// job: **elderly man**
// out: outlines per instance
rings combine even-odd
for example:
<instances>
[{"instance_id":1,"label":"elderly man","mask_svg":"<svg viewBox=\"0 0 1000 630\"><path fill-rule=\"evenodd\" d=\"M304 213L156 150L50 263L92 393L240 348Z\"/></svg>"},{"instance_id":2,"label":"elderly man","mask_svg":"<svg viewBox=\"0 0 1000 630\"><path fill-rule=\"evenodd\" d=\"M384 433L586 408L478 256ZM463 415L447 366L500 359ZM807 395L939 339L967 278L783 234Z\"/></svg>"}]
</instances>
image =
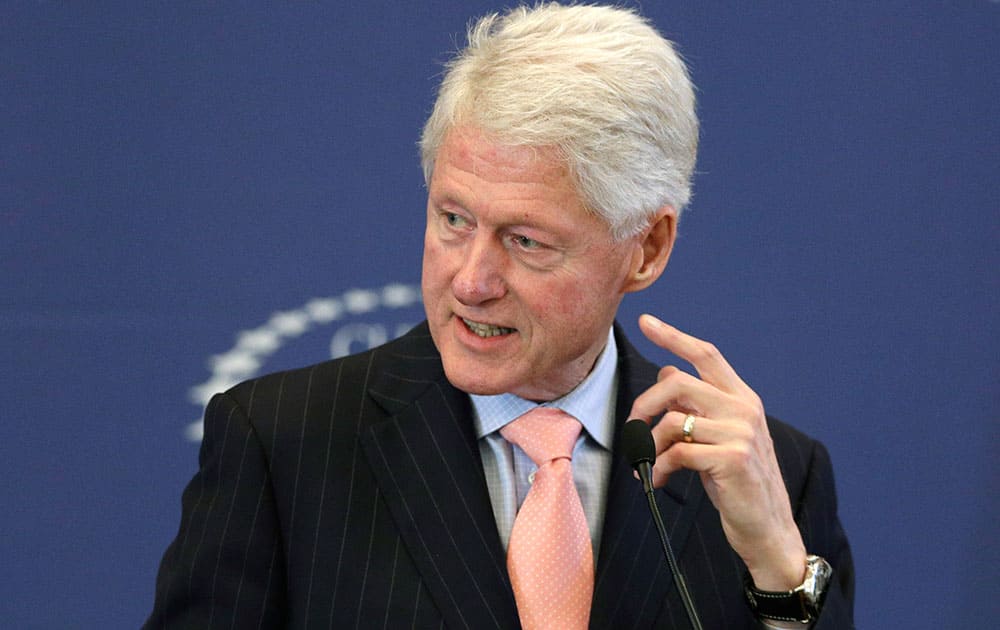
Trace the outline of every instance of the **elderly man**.
<instances>
[{"instance_id":1,"label":"elderly man","mask_svg":"<svg viewBox=\"0 0 1000 630\"><path fill-rule=\"evenodd\" d=\"M664 560L639 483L617 452L620 425L630 416L653 424L656 496L704 628L852 627L853 573L849 548L838 520L830 463L823 446L764 413L762 403L714 347L646 314L639 322L645 336L694 366L697 377L670 366L659 369L640 357L613 322L623 295L651 287L667 265L680 212L688 200L697 142L693 92L684 66L667 41L633 12L609 7L566 7L550 4L482 19L469 32L469 45L450 64L421 143L428 194L422 286L427 322L395 341L365 353L247 382L213 398L207 410L199 471L185 492L180 530L162 563L150 628L221 627L688 628L678 590Z\"/></svg>"}]
</instances>

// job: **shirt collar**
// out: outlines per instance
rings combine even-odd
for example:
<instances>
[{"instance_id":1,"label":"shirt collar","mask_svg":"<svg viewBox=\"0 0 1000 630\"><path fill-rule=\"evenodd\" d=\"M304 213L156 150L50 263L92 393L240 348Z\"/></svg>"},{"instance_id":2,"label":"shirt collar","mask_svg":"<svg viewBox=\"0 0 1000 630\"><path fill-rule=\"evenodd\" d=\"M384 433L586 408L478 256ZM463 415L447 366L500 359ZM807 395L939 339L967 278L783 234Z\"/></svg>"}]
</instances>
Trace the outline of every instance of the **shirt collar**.
<instances>
[{"instance_id":1,"label":"shirt collar","mask_svg":"<svg viewBox=\"0 0 1000 630\"><path fill-rule=\"evenodd\" d=\"M617 371L617 348L613 330L609 330L607 343L588 376L570 392L560 398L540 405L561 409L579 420L589 435L600 445L610 451L613 445L614 423L614 401ZM533 402L508 393L497 395L470 395L474 409L474 419L477 438L481 438L498 430L513 420L539 405Z\"/></svg>"}]
</instances>

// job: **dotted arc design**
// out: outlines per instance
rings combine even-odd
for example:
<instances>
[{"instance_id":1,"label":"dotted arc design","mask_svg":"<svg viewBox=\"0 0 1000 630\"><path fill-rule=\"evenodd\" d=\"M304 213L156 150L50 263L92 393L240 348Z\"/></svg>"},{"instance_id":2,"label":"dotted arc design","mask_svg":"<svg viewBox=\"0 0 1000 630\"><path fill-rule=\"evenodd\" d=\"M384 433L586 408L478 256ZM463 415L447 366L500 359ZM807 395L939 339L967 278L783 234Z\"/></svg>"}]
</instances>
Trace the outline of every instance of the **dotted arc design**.
<instances>
[{"instance_id":1,"label":"dotted arc design","mask_svg":"<svg viewBox=\"0 0 1000 630\"><path fill-rule=\"evenodd\" d=\"M209 360L210 376L206 381L189 389L189 400L203 408L215 393L224 391L238 383L258 375L264 362L288 342L319 326L328 325L347 316L368 314L381 308L392 309L407 308L422 301L419 286L394 282L379 289L351 289L338 296L312 299L299 308L274 313L267 322L257 327L237 333L235 345L224 353L212 356ZM185 427L185 436L189 441L200 442L203 435L203 422L200 418Z\"/></svg>"}]
</instances>

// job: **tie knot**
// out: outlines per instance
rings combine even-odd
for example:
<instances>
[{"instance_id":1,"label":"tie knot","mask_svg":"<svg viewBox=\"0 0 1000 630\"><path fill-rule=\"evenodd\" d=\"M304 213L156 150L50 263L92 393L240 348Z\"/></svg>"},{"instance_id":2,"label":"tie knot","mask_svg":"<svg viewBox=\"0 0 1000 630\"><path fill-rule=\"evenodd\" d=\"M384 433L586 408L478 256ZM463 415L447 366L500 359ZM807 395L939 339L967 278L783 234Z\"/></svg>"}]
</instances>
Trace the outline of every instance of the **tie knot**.
<instances>
[{"instance_id":1,"label":"tie knot","mask_svg":"<svg viewBox=\"0 0 1000 630\"><path fill-rule=\"evenodd\" d=\"M573 449L582 427L579 421L562 410L549 407L536 407L503 427L500 432L505 439L519 446L532 460L539 467L548 462L560 458L571 458Z\"/></svg>"}]
</instances>

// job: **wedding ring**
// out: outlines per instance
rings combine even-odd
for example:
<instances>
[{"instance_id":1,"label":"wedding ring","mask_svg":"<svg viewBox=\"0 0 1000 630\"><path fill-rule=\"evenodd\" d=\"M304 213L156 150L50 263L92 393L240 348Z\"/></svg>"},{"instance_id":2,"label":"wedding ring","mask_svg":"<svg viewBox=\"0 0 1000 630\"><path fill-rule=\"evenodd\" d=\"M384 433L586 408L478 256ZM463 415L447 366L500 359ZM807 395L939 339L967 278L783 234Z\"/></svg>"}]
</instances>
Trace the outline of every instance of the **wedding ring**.
<instances>
[{"instance_id":1,"label":"wedding ring","mask_svg":"<svg viewBox=\"0 0 1000 630\"><path fill-rule=\"evenodd\" d=\"M691 443L694 441L693 434L696 418L694 415L689 414L685 417L682 429L683 439L685 443Z\"/></svg>"}]
</instances>

